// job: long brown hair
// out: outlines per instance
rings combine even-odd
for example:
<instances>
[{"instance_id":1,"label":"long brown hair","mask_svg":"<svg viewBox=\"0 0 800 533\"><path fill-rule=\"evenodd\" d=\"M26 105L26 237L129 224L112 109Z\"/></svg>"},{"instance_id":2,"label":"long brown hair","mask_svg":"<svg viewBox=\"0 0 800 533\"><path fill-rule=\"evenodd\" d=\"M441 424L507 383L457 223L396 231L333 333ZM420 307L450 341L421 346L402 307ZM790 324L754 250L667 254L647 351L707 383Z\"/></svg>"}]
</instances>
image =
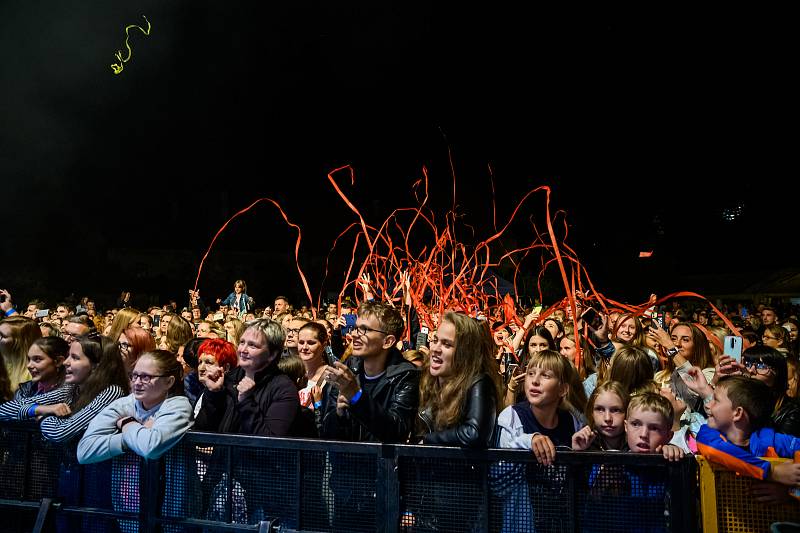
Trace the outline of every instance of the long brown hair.
<instances>
[{"instance_id":1,"label":"long brown hair","mask_svg":"<svg viewBox=\"0 0 800 533\"><path fill-rule=\"evenodd\" d=\"M9 380L5 365L1 360L0 363L0 401L4 402L9 401L13 398L13 393L10 386L10 380Z\"/></svg>"},{"instance_id":2,"label":"long brown hair","mask_svg":"<svg viewBox=\"0 0 800 533\"><path fill-rule=\"evenodd\" d=\"M618 381L630 394L634 391L651 384L654 377L653 367L650 359L646 352L640 348L630 345L624 345L615 353L611 360L610 368L606 377L608 381Z\"/></svg>"},{"instance_id":3,"label":"long brown hair","mask_svg":"<svg viewBox=\"0 0 800 533\"><path fill-rule=\"evenodd\" d=\"M165 342L167 350L173 353L177 353L179 347L184 345L188 341L193 338L191 326L187 320L182 317L177 315L173 315L167 326L166 338Z\"/></svg>"},{"instance_id":4,"label":"long brown hair","mask_svg":"<svg viewBox=\"0 0 800 533\"><path fill-rule=\"evenodd\" d=\"M118 312L112 321L108 336L112 341L116 342L119 340L120 334L130 327L134 325L138 327L142 313L138 310L134 308L124 308Z\"/></svg>"},{"instance_id":5,"label":"long brown hair","mask_svg":"<svg viewBox=\"0 0 800 533\"><path fill-rule=\"evenodd\" d=\"M42 336L40 328L34 320L21 316L13 316L0 321L0 325L7 325L10 329L11 344L0 353L4 364L11 391L15 393L20 384L31 379L30 373L27 369L27 357L28 351L33 342Z\"/></svg>"},{"instance_id":6,"label":"long brown hair","mask_svg":"<svg viewBox=\"0 0 800 533\"><path fill-rule=\"evenodd\" d=\"M436 377L431 376L429 372L424 372L420 382L420 411L431 410L435 430L439 431L457 425L462 416L466 398L472 384L485 373L491 378L495 387L496 408L498 412L503 407L502 398L502 383L494 356L494 342L486 323L471 318L465 315L449 312L444 315L442 321L451 323L455 328L455 352L453 358L453 376L442 385Z\"/></svg>"},{"instance_id":7,"label":"long brown hair","mask_svg":"<svg viewBox=\"0 0 800 533\"><path fill-rule=\"evenodd\" d=\"M686 322L678 322L670 330L670 334L679 326L688 327L691 331L693 343L693 353L691 358L686 358L693 365L702 369L707 368L713 368L715 365L709 342L704 333L694 324Z\"/></svg>"},{"instance_id":8,"label":"long brown hair","mask_svg":"<svg viewBox=\"0 0 800 533\"><path fill-rule=\"evenodd\" d=\"M73 414L87 405L104 390L110 386L115 385L119 386L126 395L129 391L129 380L117 343L108 338L95 333L91 333L85 336L78 336L74 342L78 342L84 355L91 361L93 369L84 383L79 385L75 399L70 406Z\"/></svg>"}]
</instances>

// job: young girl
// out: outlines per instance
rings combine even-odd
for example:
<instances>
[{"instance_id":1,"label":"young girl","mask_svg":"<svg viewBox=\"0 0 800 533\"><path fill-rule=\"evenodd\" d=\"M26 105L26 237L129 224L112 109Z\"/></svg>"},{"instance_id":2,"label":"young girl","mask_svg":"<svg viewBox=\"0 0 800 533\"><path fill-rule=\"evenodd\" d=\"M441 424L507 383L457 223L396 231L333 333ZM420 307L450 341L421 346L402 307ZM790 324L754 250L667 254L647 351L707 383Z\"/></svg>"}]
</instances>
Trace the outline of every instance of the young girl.
<instances>
[{"instance_id":1,"label":"young girl","mask_svg":"<svg viewBox=\"0 0 800 533\"><path fill-rule=\"evenodd\" d=\"M615 381L606 381L597 387L590 396L586 410L586 416L589 424L577 432L572 437L572 449L576 451L588 450L611 451L627 451L625 428L624 423L629 397L623 385Z\"/></svg>"},{"instance_id":2,"label":"young girl","mask_svg":"<svg viewBox=\"0 0 800 533\"><path fill-rule=\"evenodd\" d=\"M14 400L0 406L0 420L9 419L25 420L44 416L40 424L42 436L46 439L58 443L67 442L82 434L94 417L113 401L127 394L129 386L122 359L116 343L95 333L79 337L71 343L68 357L65 361L65 386L57 388L47 393L27 398Z\"/></svg>"},{"instance_id":3,"label":"young girl","mask_svg":"<svg viewBox=\"0 0 800 533\"><path fill-rule=\"evenodd\" d=\"M545 465L551 465L555 458L555 446L571 446L572 436L580 427L579 421L569 412L566 400L569 392L569 384L574 370L570 363L556 351L545 350L533 354L528 364L524 382L525 400L504 409L498 417L499 439L499 447L525 449L532 450L538 462Z\"/></svg>"},{"instance_id":4,"label":"young girl","mask_svg":"<svg viewBox=\"0 0 800 533\"><path fill-rule=\"evenodd\" d=\"M33 379L20 384L14 399L24 399L49 392L64 384L65 372L64 364L69 350L69 344L60 337L43 337L35 340L28 351L28 361L27 368Z\"/></svg>"},{"instance_id":5,"label":"young girl","mask_svg":"<svg viewBox=\"0 0 800 533\"><path fill-rule=\"evenodd\" d=\"M138 360L131 375L132 393L113 402L106 407L93 419L78 446L78 461L85 464L103 461L130 450L147 459L156 459L176 444L192 425L192 408L188 399L182 395L183 382L181 365L172 353L162 350L143 353Z\"/></svg>"}]
</instances>

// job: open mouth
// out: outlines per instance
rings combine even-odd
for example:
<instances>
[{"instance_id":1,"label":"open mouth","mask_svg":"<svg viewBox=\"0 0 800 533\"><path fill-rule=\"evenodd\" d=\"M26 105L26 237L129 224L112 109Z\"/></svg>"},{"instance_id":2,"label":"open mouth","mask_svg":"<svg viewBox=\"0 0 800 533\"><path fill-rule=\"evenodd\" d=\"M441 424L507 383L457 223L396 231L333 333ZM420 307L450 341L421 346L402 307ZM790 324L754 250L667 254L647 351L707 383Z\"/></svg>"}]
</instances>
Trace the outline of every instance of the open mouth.
<instances>
[{"instance_id":1,"label":"open mouth","mask_svg":"<svg viewBox=\"0 0 800 533\"><path fill-rule=\"evenodd\" d=\"M636 445L636 449L640 451L648 452L650 451L650 447L648 443L639 443Z\"/></svg>"}]
</instances>

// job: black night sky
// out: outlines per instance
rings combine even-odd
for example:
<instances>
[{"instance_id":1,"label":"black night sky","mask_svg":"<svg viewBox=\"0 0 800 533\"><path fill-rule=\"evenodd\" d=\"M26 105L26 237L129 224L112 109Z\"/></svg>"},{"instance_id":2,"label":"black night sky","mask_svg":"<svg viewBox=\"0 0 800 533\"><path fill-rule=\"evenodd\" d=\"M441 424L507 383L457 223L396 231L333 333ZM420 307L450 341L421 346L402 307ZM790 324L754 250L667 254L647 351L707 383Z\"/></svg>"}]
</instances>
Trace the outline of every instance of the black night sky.
<instances>
[{"instance_id":1,"label":"black night sky","mask_svg":"<svg viewBox=\"0 0 800 533\"><path fill-rule=\"evenodd\" d=\"M721 12L631 12L621 9L563 12L489 4L471 8L434 3L371 3L361 7L334 2L212 2L180 0L28 2L0 4L0 203L3 213L0 283L21 301L41 296L52 301L72 292L110 299L125 287L139 295L138 305L182 296L193 285L198 262L217 227L258 197L273 197L304 230L301 260L316 291L323 275L319 267L337 234L355 220L325 179L328 171L349 163L356 171L356 185L346 191L371 222L378 224L393 208L412 205L411 184L429 169L433 206L444 211L452 204L451 152L461 211L484 239L491 223L491 165L501 221L526 191L542 183L553 187L552 210L567 210L572 244L606 294L641 302L652 291L736 292L744 286L719 287L720 274L743 274L746 281L798 264L796 225L796 58L780 13ZM279 293L302 295L293 260L293 236L273 208L262 206L235 222L219 241L199 287L204 294L225 295L236 278L244 277L259 304ZM109 67L124 42L126 24L143 24L142 14L153 24L150 36L131 31L132 57L118 76ZM542 196L525 213L544 213ZM651 261L637 259L639 250L655 250Z\"/></svg>"}]
</instances>

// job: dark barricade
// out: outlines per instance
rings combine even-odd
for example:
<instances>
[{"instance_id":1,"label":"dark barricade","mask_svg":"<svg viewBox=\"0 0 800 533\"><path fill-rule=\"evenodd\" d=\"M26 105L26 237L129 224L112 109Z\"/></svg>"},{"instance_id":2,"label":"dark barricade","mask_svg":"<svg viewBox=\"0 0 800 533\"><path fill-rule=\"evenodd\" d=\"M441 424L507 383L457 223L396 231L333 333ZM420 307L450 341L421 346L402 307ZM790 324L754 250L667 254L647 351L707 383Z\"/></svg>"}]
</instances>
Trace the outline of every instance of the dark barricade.
<instances>
[{"instance_id":1,"label":"dark barricade","mask_svg":"<svg viewBox=\"0 0 800 533\"><path fill-rule=\"evenodd\" d=\"M624 532L697 531L696 462L691 458L671 464L654 455L559 452L555 466L538 466L530 452L511 450L472 451L448 448L351 443L191 433L159 461L145 461L128 454L109 462L76 468L69 450L45 443L34 429L5 424L0 426L0 505L6 518L0 524L0 531L31 531L37 518L49 518L45 531L100 531L145 532L268 531L279 524L282 531L347 532L499 532L602 531ZM49 498L55 498L56 504L48 507Z\"/></svg>"}]
</instances>

